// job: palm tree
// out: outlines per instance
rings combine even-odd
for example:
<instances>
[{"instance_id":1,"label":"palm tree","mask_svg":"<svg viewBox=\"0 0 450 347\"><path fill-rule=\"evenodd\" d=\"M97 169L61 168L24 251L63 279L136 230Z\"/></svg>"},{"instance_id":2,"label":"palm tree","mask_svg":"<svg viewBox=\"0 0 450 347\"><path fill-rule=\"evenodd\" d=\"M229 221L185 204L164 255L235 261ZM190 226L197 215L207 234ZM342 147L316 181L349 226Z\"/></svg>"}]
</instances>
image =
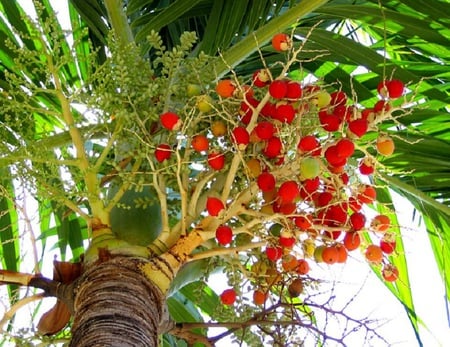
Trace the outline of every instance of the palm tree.
<instances>
[{"instance_id":1,"label":"palm tree","mask_svg":"<svg viewBox=\"0 0 450 347\"><path fill-rule=\"evenodd\" d=\"M450 289L445 260L449 254L450 196L448 110L449 42L448 7L444 1L334 1L316 0L290 1L122 1L116 0L68 1L71 32L64 31L49 1L29 2L38 14L33 21L18 3L1 0L1 157L2 168L0 229L2 269L0 281L8 284L9 309L3 321L5 339L26 344L30 332L16 333L13 314L27 302L47 296L58 297L55 307L42 317L37 327L45 344L69 340L71 346L111 345L156 346L160 334L166 346L180 345L177 338L209 345L230 334L252 345L262 345L265 340L282 347L298 338L345 344L347 329L334 338L320 321L323 312L348 320L344 312L333 311L331 300L319 305L309 293L319 293L313 271L306 275L285 269L276 268L266 250L281 238L296 237L297 247L285 246L284 253L310 255L310 265L321 258L308 246L312 231L351 231L346 210L343 225L320 222L301 233L283 211L262 210L263 201L250 160L262 171L261 162L279 179L293 182L295 157L290 151L278 168L274 158L263 157L262 143L236 145L237 134L218 136L213 126L253 130L257 116L244 123L235 117L241 103L252 104L244 86L254 83L254 72L267 66L271 78L301 82L304 94L297 107L308 104L300 121L275 123L287 149L302 135L315 134L327 147L349 134L341 127L329 132L311 115L317 115L318 97L316 88L308 98L306 84L314 84L326 99L330 91L344 92L355 109L369 109L380 99L377 91L380 81L402 80L408 92L391 102L392 111L381 110L382 122L373 118L371 131L355 141L357 149L345 170L349 170L366 157L375 159L376 172L362 182L376 188L377 201L368 206L374 213L390 216L389 234L396 239L396 254L384 255L382 260L400 271L396 282L383 281L405 309L420 345L421 338L409 282L407 260L393 200L393 191L408 199L424 223L446 291ZM244 303L231 305L236 289L241 296L249 286L272 298L261 306ZM55 240L61 262L55 262L53 280L40 275L47 251ZM221 296L215 294L205 280L219 270L226 272L230 291ZM380 133L395 141L395 154L384 157L371 150ZM287 33L294 46L281 54L269 42L279 32ZM256 91L252 115L258 115L270 98L266 86ZM287 215L302 217L315 205L305 195ZM219 226L232 227L232 245L221 245L214 241ZM342 242L342 236L334 241L329 233L312 241L318 251ZM350 319L370 337L384 341L367 320ZM363 248L379 239L367 222L359 233L363 238ZM338 173L322 167L326 163L322 157L310 161L320 166L322 180L334 181ZM209 154L192 148L194 135L207 135ZM207 339L207 327L221 324L230 331ZM224 154L225 170L212 165L211 155ZM227 81L231 97L215 89L218 80ZM360 177L351 173L352 186L341 190L347 199ZM303 178L317 176L319 168L302 168ZM382 281L382 265L376 261L369 264ZM36 295L17 290L20 286L41 289ZM29 213L34 201L38 218L32 222ZM204 323L203 313L220 323ZM160 117L163 113L170 119L166 124ZM299 326L304 333L292 333ZM73 315L69 327L61 331ZM24 235L31 241L24 245Z\"/></svg>"}]
</instances>

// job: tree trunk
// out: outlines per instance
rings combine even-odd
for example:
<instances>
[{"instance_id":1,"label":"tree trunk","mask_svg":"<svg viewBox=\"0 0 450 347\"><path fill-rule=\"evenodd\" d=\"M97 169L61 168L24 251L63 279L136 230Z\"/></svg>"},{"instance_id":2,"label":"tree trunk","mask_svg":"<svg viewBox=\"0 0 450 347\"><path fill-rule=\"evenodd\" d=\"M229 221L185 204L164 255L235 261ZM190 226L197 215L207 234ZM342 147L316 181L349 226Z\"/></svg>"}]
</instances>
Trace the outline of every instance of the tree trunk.
<instances>
[{"instance_id":1,"label":"tree trunk","mask_svg":"<svg viewBox=\"0 0 450 347\"><path fill-rule=\"evenodd\" d=\"M73 286L74 296L74 320L72 330L72 339L70 345L74 347L115 346L136 346L154 347L158 346L158 329L163 313L163 295L160 290L141 274L139 267L146 260L123 257L115 257L93 265L86 269Z\"/></svg>"}]
</instances>

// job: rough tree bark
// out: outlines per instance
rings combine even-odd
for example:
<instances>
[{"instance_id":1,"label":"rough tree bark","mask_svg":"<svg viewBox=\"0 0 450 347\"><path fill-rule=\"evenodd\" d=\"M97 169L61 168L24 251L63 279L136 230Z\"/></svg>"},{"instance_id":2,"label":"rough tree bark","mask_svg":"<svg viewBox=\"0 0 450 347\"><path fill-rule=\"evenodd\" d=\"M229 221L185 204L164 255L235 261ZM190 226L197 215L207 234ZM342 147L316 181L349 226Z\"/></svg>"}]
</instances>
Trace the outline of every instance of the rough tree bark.
<instances>
[{"instance_id":1,"label":"rough tree bark","mask_svg":"<svg viewBox=\"0 0 450 347\"><path fill-rule=\"evenodd\" d=\"M74 298L73 307L74 318L72 330L72 339L70 345L74 347L117 346L149 347L158 346L158 328L163 315L164 297L161 291L143 275L139 268L145 260L139 258L121 257L114 257L93 265L86 269L72 286Z\"/></svg>"}]
</instances>

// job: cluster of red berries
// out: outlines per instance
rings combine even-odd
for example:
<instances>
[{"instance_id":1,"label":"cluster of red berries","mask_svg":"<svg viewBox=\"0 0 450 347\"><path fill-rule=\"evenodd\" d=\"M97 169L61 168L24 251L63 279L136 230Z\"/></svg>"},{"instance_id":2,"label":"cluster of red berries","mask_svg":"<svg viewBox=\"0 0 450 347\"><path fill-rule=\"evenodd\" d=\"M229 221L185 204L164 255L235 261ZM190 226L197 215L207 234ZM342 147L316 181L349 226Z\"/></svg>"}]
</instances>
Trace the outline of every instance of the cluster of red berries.
<instances>
[{"instance_id":1,"label":"cluster of red berries","mask_svg":"<svg viewBox=\"0 0 450 347\"><path fill-rule=\"evenodd\" d=\"M349 252L360 248L368 261L382 266L382 274L388 282L398 278L398 271L387 257L395 252L396 236L390 230L390 218L385 215L377 215L369 221L362 207L376 201L376 189L360 177L373 175L377 171L378 156L390 156L394 151L394 141L387 134L379 134L377 125L390 116L393 100L403 96L404 84L396 79L381 81L377 89L381 99L370 108L362 108L354 104L345 92L316 84L306 84L283 75L274 78L268 67L255 72L247 85L231 79L220 80L215 87L216 97L208 100L223 108L229 116L237 115L228 121L223 117L212 117L208 129L191 137L188 143L195 152L204 154L205 168L214 171L224 170L229 162L228 158L238 152L245 162L245 179L259 188L260 192L254 205L262 216L274 216L273 224L281 226L277 233L269 232L258 236L268 242L261 260L270 263L272 274L259 270L259 276L263 273L267 285L267 278L278 278L278 271L296 275L290 276L289 295L298 296L303 289L302 278L309 270L308 258L329 264L346 262ZM161 126L169 131L179 132L184 121L175 112L167 112L160 115ZM219 245L226 246L233 242L233 230L224 220L216 230L216 239ZM210 216L219 218L227 206L220 198L209 196L206 203L206 211ZM293 48L292 38L285 34L277 34L271 42L276 51L287 51ZM173 151L169 144L163 142L155 149L155 157L158 162L169 160ZM221 295L222 303L233 304L237 293L230 288ZM267 297L267 289L257 287L255 291L255 303L262 304ZM373 232L379 243L361 242L361 232ZM377 134L377 140L373 141L373 134ZM242 179L242 174L235 179Z\"/></svg>"}]
</instances>

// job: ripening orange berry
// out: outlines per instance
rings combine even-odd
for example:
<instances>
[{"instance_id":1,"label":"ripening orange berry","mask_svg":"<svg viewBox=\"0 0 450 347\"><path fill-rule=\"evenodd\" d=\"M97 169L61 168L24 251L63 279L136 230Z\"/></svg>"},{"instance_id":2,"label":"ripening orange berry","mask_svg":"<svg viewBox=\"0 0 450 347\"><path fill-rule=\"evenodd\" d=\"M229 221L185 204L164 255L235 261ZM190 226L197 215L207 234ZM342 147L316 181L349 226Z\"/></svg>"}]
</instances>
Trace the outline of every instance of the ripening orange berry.
<instances>
[{"instance_id":1,"label":"ripening orange berry","mask_svg":"<svg viewBox=\"0 0 450 347\"><path fill-rule=\"evenodd\" d=\"M295 256L291 254L286 254L288 255L283 256L281 262L283 270L286 272L292 271L296 269L298 265L298 261L296 257Z\"/></svg>"},{"instance_id":2,"label":"ripening orange berry","mask_svg":"<svg viewBox=\"0 0 450 347\"><path fill-rule=\"evenodd\" d=\"M253 303L256 305L264 305L268 297L268 294L262 290L260 289L258 289L253 292Z\"/></svg>"},{"instance_id":3,"label":"ripening orange berry","mask_svg":"<svg viewBox=\"0 0 450 347\"><path fill-rule=\"evenodd\" d=\"M390 219L388 216L384 215L376 215L372 220L370 225L373 230L377 232L383 233L390 228Z\"/></svg>"},{"instance_id":4,"label":"ripening orange berry","mask_svg":"<svg viewBox=\"0 0 450 347\"><path fill-rule=\"evenodd\" d=\"M218 82L216 86L216 90L217 94L224 98L228 98L232 97L236 89L236 86L234 82L228 79L224 80L222 80Z\"/></svg>"},{"instance_id":5,"label":"ripening orange berry","mask_svg":"<svg viewBox=\"0 0 450 347\"><path fill-rule=\"evenodd\" d=\"M335 245L331 245L333 246L328 246L323 249L322 254L322 260L327 264L333 264L337 262L338 262L339 256L338 250L337 249Z\"/></svg>"},{"instance_id":6,"label":"ripening orange berry","mask_svg":"<svg viewBox=\"0 0 450 347\"><path fill-rule=\"evenodd\" d=\"M199 134L200 135L196 135L192 138L191 145L194 150L198 152L207 151L209 147L209 141L207 137L203 135Z\"/></svg>"},{"instance_id":7,"label":"ripening orange berry","mask_svg":"<svg viewBox=\"0 0 450 347\"><path fill-rule=\"evenodd\" d=\"M361 239L359 233L355 232L348 232L345 234L344 241L343 239L344 246L348 251L352 251L356 249L360 246L361 242Z\"/></svg>"},{"instance_id":8,"label":"ripening orange berry","mask_svg":"<svg viewBox=\"0 0 450 347\"><path fill-rule=\"evenodd\" d=\"M377 139L376 146L378 153L385 156L389 156L392 155L395 149L395 145L394 142L391 137L387 136L379 136Z\"/></svg>"},{"instance_id":9,"label":"ripening orange berry","mask_svg":"<svg viewBox=\"0 0 450 347\"><path fill-rule=\"evenodd\" d=\"M290 38L287 34L283 33L279 33L275 35L274 35L271 42L274 49L278 51L285 51L289 50L292 46L292 42Z\"/></svg>"},{"instance_id":10,"label":"ripening orange berry","mask_svg":"<svg viewBox=\"0 0 450 347\"><path fill-rule=\"evenodd\" d=\"M379 263L382 261L383 257L383 253L380 247L376 245L372 244L371 244L366 248L365 255L366 259L370 262L375 263Z\"/></svg>"},{"instance_id":11,"label":"ripening orange berry","mask_svg":"<svg viewBox=\"0 0 450 347\"><path fill-rule=\"evenodd\" d=\"M309 271L310 269L308 261L305 259L298 259L298 262L296 270L297 273L302 275L306 275Z\"/></svg>"}]
</instances>

